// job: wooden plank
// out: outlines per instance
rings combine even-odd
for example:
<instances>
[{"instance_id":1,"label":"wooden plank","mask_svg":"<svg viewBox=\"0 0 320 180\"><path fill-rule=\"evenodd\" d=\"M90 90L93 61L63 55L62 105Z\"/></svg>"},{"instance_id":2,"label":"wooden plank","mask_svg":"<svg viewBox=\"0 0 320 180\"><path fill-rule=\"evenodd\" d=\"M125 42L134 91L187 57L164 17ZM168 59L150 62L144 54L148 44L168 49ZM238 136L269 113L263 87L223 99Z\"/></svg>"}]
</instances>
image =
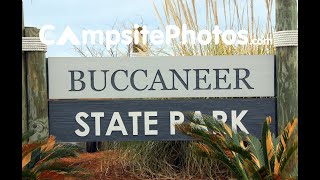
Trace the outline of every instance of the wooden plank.
<instances>
[{"instance_id":1,"label":"wooden plank","mask_svg":"<svg viewBox=\"0 0 320 180\"><path fill-rule=\"evenodd\" d=\"M273 120L271 125L271 129L274 133L276 129L275 108L276 103L274 98L253 98L249 99L239 98L231 99L185 99L153 100L121 100L99 101L59 100L61 101L49 101L49 112L50 134L56 136L57 140L66 142L103 141L136 141L159 140L190 140L190 138L177 132L175 135L170 135L170 111L190 112L201 111L202 114L213 115L213 111L222 111L226 113L227 117L226 123L230 125L231 121L236 122L234 117L232 121L232 110L238 118L241 113L244 113L244 117L240 121L248 132L258 137L261 137L262 124L267 116L271 116ZM119 131L114 131L109 135L105 135L114 112L119 112L128 135L124 135ZM149 126L151 130L157 130L157 135L146 135L145 126L145 116L147 111L153 111L157 112L157 116L149 119L156 119L158 124ZM76 116L80 111L88 114L87 118L82 120L87 124L90 129L89 133L83 137L77 135L75 131L84 131L84 129L76 120ZM100 128L100 136L95 135L95 118L91 117L91 112L103 112L105 117L101 117ZM138 135L133 135L133 119L127 114L130 112L141 112L141 116L138 119ZM239 126L237 126L237 131L240 131ZM119 124L115 122L116 126Z\"/></svg>"},{"instance_id":2,"label":"wooden plank","mask_svg":"<svg viewBox=\"0 0 320 180\"><path fill-rule=\"evenodd\" d=\"M26 82L25 61L25 55L23 51L22 54L22 133L26 132L27 130L27 103Z\"/></svg>"},{"instance_id":3,"label":"wooden plank","mask_svg":"<svg viewBox=\"0 0 320 180\"><path fill-rule=\"evenodd\" d=\"M297 117L298 117L298 50L297 52L298 47L276 47L276 55L277 61L276 65L277 79L277 110L279 126L279 131L281 131L287 123L289 121ZM276 0L276 31L289 30L297 30L297 0L285 0L287 1L280 0Z\"/></svg>"},{"instance_id":4,"label":"wooden plank","mask_svg":"<svg viewBox=\"0 0 320 180\"><path fill-rule=\"evenodd\" d=\"M26 69L25 60L25 54L22 50L22 133L26 132L27 130L27 101L26 84L26 76L25 67ZM22 8L22 36L24 36L24 22L23 11L23 7ZM23 2L20 3L22 3L22 7L23 6Z\"/></svg>"},{"instance_id":5,"label":"wooden plank","mask_svg":"<svg viewBox=\"0 0 320 180\"><path fill-rule=\"evenodd\" d=\"M48 102L47 104L48 97L47 92L46 67L45 52L25 52L27 69L27 94L28 100L27 104L28 108L28 128L36 130L36 134L29 139L32 141L47 137L48 135ZM35 37L39 36L39 29L31 27L25 27L25 37Z\"/></svg>"},{"instance_id":6,"label":"wooden plank","mask_svg":"<svg viewBox=\"0 0 320 180\"><path fill-rule=\"evenodd\" d=\"M48 58L49 88L49 99L70 99L93 98L160 98L193 97L272 97L275 95L274 82L274 56L270 55L252 55L250 56L214 56L192 57L133 57L129 58L125 57L121 58L63 58L58 57Z\"/></svg>"}]
</instances>

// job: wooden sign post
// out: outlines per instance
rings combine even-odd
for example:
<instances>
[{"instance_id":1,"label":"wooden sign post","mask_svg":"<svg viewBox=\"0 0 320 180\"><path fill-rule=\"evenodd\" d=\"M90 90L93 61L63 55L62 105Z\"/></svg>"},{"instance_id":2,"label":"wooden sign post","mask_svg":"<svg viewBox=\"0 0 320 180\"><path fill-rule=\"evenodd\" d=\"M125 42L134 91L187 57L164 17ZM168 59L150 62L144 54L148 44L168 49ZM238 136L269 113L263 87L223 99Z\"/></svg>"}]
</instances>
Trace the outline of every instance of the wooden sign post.
<instances>
[{"instance_id":1,"label":"wooden sign post","mask_svg":"<svg viewBox=\"0 0 320 180\"><path fill-rule=\"evenodd\" d=\"M39 32L40 30L34 27L24 27L23 12L22 13L22 131L23 133L29 130L32 130L36 133L28 140L34 141L48 137L48 102L47 79L47 69L46 64L45 53L48 47L40 41L39 36Z\"/></svg>"},{"instance_id":2,"label":"wooden sign post","mask_svg":"<svg viewBox=\"0 0 320 180\"><path fill-rule=\"evenodd\" d=\"M22 133L23 133L27 132L28 128L26 127L28 126L27 121L27 95L26 75L25 54L26 53L22 51L22 87L21 85L22 89ZM24 36L24 21L23 12L23 8L22 9L22 36ZM23 6L23 2L20 3L22 3L22 7Z\"/></svg>"},{"instance_id":3,"label":"wooden sign post","mask_svg":"<svg viewBox=\"0 0 320 180\"><path fill-rule=\"evenodd\" d=\"M279 131L287 124L287 122L293 119L298 117L298 57L297 36L294 43L279 44L276 48L276 57L277 61L276 65L277 69L277 98L278 102L277 105L277 113L279 125ZM297 30L297 0L276 0L276 31L288 31ZM287 40L291 40L288 36L283 38Z\"/></svg>"},{"instance_id":4,"label":"wooden sign post","mask_svg":"<svg viewBox=\"0 0 320 180\"><path fill-rule=\"evenodd\" d=\"M47 74L45 54L45 50L39 49L32 45L33 43L23 43L23 47L25 52L23 54L24 59L23 60L24 70L23 72L25 77L23 79L26 87L25 97L26 99L28 130L35 130L35 134L30 139L32 141L47 137L48 137L48 105L47 98L48 100L47 87ZM34 41L33 38L39 38L39 29L32 27L25 27L24 30L25 37L30 37L30 42ZM41 40L34 40L39 42Z\"/></svg>"},{"instance_id":5,"label":"wooden sign post","mask_svg":"<svg viewBox=\"0 0 320 180\"><path fill-rule=\"evenodd\" d=\"M45 54L46 50L46 46L40 42L39 35L39 29L32 27L24 27L23 20L22 23L22 87L22 132L25 132L29 130L34 130L35 134L30 137L30 141L33 141L48 137L48 104L47 100L48 98L47 85L47 74ZM23 18L23 12L22 14L22 20Z\"/></svg>"}]
</instances>

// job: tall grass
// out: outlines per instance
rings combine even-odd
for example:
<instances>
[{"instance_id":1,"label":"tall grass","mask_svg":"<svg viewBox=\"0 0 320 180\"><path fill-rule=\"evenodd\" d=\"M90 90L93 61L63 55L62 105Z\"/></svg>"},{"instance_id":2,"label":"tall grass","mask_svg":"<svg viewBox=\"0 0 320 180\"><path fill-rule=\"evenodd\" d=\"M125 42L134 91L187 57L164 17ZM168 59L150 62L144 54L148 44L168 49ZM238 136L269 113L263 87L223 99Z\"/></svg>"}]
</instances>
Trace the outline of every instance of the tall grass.
<instances>
[{"instance_id":1,"label":"tall grass","mask_svg":"<svg viewBox=\"0 0 320 180\"><path fill-rule=\"evenodd\" d=\"M265 24L260 24L260 19L254 15L256 11L254 4L257 1L251 0L205 0L201 1L191 0L165 0L161 8L156 6L155 2L153 2L155 11L160 21L162 28L165 28L165 25L177 25L181 30L182 24L186 24L188 29L197 32L202 29L206 29L212 31L217 24L223 30L229 29L236 30L244 29L248 31L249 43L253 38L272 37L274 27L272 25L272 16L273 0L265 0L265 9L267 14L266 19L262 20ZM190 38L188 44L181 44L182 37L172 40L172 49L175 56L191 56L226 55L245 55L268 54L273 54L275 49L272 44L258 45L226 45L220 42L218 45L211 43L207 45L201 45L200 43L192 44L191 45ZM223 6L223 17L219 17L222 13L218 12L218 5ZM201 16L201 7L205 6L205 17ZM259 11L261 11L263 7L259 7Z\"/></svg>"},{"instance_id":2,"label":"tall grass","mask_svg":"<svg viewBox=\"0 0 320 180\"><path fill-rule=\"evenodd\" d=\"M223 164L217 161L199 156L194 154L194 148L191 143L183 141L148 141L144 142L105 142L103 149L106 150L112 150L119 151L128 161L128 165L132 168L130 170L141 177L150 178L158 178L173 179L178 178L188 179L192 178L201 179L218 179L230 177L231 173L225 168Z\"/></svg>"}]
</instances>

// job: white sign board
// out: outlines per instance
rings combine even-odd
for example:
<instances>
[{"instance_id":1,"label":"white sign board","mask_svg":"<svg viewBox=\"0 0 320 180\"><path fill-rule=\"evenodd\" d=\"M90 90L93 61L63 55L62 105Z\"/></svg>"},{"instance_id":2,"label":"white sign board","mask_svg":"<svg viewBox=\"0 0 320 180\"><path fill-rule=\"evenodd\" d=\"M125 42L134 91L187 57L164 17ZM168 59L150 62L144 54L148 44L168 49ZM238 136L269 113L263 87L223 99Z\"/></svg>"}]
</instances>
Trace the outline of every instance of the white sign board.
<instances>
[{"instance_id":1,"label":"white sign board","mask_svg":"<svg viewBox=\"0 0 320 180\"><path fill-rule=\"evenodd\" d=\"M275 75L275 64L273 55L241 55L239 56L206 56L198 57L194 56L186 57L169 56L163 57L99 58L65 57L54 57L48 58L49 99L86 99L109 98L161 98L204 97L271 97L275 96L275 87L274 83Z\"/></svg>"}]
</instances>

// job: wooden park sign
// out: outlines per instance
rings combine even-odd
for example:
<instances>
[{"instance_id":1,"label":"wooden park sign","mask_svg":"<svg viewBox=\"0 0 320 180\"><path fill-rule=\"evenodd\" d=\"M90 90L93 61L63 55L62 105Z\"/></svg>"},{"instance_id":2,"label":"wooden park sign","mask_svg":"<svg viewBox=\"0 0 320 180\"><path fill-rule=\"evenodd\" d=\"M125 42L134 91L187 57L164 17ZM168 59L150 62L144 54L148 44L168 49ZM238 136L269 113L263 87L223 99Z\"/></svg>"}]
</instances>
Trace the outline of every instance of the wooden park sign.
<instances>
[{"instance_id":1,"label":"wooden park sign","mask_svg":"<svg viewBox=\"0 0 320 180\"><path fill-rule=\"evenodd\" d=\"M141 140L189 140L190 138L176 131L174 125L185 121L185 112L192 112L198 117L205 114L227 123L236 131L240 131L260 137L261 126L266 116L276 119L275 80L275 61L273 55L251 55L249 56L220 56L190 57L145 57L123 58L48 58L49 118L49 132L61 141L77 142L86 141L102 141L111 140L118 141ZM276 132L276 121L272 122L271 129Z\"/></svg>"}]
</instances>

